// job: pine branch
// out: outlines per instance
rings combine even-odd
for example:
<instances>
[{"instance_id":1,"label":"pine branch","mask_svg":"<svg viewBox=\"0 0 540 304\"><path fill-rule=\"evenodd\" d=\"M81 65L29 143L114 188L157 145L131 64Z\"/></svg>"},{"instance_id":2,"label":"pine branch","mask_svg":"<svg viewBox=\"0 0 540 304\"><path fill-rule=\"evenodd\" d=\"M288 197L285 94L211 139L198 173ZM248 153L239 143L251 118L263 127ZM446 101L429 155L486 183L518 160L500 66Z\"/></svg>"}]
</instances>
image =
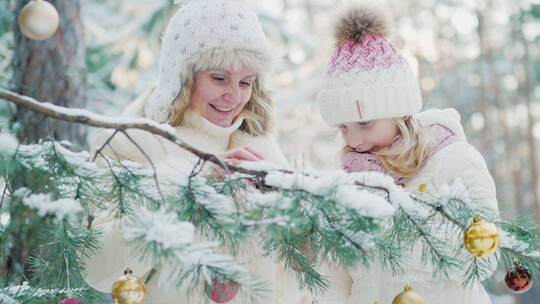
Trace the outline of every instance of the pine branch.
<instances>
[{"instance_id":1,"label":"pine branch","mask_svg":"<svg viewBox=\"0 0 540 304\"><path fill-rule=\"evenodd\" d=\"M508 248L504 248L504 247L500 250L506 251L517 257L521 260L526 260L533 263L540 265L540 256L538 257L531 256L526 254L526 253L521 252L514 249Z\"/></svg>"},{"instance_id":2,"label":"pine branch","mask_svg":"<svg viewBox=\"0 0 540 304\"><path fill-rule=\"evenodd\" d=\"M187 286L189 290L199 290L205 284L211 284L212 279L217 277L231 279L241 284L244 292L252 298L256 298L260 291L258 282L249 275L246 268L237 263L231 256L219 253L219 242L198 242L194 240L195 234L195 228L192 223L181 221L175 213L162 208L157 211L151 211L144 207L140 207L129 219L129 224L124 230L124 235L127 240L138 244L143 257L150 258L155 264L168 265L162 271L158 282L165 283L170 287Z\"/></svg>"},{"instance_id":3,"label":"pine branch","mask_svg":"<svg viewBox=\"0 0 540 304\"><path fill-rule=\"evenodd\" d=\"M355 248L359 250L363 255L367 255L367 250L363 248L363 246L357 242L335 225L333 224L334 220L332 218L320 204L315 204L317 210L322 214L325 219L327 224L335 230L338 234ZM285 192L291 191L289 192L294 193L300 193L307 196L314 201L325 201L328 199L323 195L317 195L307 191L303 189L294 189L292 190L281 190ZM335 201L331 204L335 205ZM337 218L336 216L333 217Z\"/></svg>"},{"instance_id":4,"label":"pine branch","mask_svg":"<svg viewBox=\"0 0 540 304\"><path fill-rule=\"evenodd\" d=\"M321 244L311 244L312 249L319 245L328 252L334 250L333 254L349 265L361 259L365 262L372 249L378 250L382 260L390 261L391 257L400 255L394 250L406 240L422 240L431 256L433 264L441 269L452 264L443 249L456 244L445 244L430 225L438 222L463 231L473 214L482 212L470 208L470 203L458 198L447 198L432 202L414 194L401 195L404 190L400 189L390 181L373 182L342 180L338 176L328 188L335 188L324 191L302 184L289 187L275 179L291 177L301 177L312 182L328 181L325 176L285 170L254 170L227 164L215 155L202 152L177 138L173 128L167 125L161 125L147 119L122 119L94 114L85 110L68 109L45 103L0 88L0 97L49 117L98 127L114 129L114 133L96 153L102 156L102 150L116 133L123 133L143 153L153 168L153 174L140 174L133 172L120 161L123 171L117 171L117 167L104 157L109 166L110 173L107 177L113 180L110 193L116 197L122 207L125 202L127 206L135 201L155 207L157 202L147 189L139 188L139 183L155 181L162 201L170 203L179 218L206 225L210 231L222 234L221 239L229 238L234 243L264 227L269 236L268 246L289 261L297 261L306 271L302 278L306 284L315 286L320 282L314 269L301 254L302 241L290 236L296 227L290 222L288 226L274 225L256 225L262 223L277 223L287 215L295 223L306 221L312 225L313 237ZM188 185L181 185L176 198L167 197L159 188L155 167L140 146L129 136L128 129L140 129L162 137L175 145L196 155L199 159L188 179ZM253 212L248 208L242 209L235 194L246 187L231 186L233 182L209 184L207 179L197 176L208 161L229 172L237 172L242 178L253 182L259 190L278 193L280 198L287 197L296 203L282 209L272 206ZM385 198L383 203L390 202L402 215L394 215L392 230L385 236L389 239L379 239L381 215L375 216L365 213L366 205L336 198L337 189L356 186L356 192L345 191L341 194L358 194L362 191L369 192L376 199ZM538 235L525 228L511 230L498 223L506 232L525 244L532 245L527 249L507 245L500 247L505 257L515 256L539 269L540 259L533 250L538 250ZM48 182L52 190L60 192L60 186L70 175L74 180L68 182L77 197L86 197L81 191L89 181L78 177L80 172L72 171L68 160L54 165L52 175L47 178L58 180ZM221 193L233 198L237 208L233 212L224 212L205 199L217 197ZM487 262L473 259L467 273L467 282L477 279L485 273ZM21 166L41 170L44 176L51 171L41 168L27 159L19 159ZM37 155L46 160L44 148L40 153L28 154L28 158ZM167 252L156 249L154 253L165 257ZM281 241L291 241L285 246ZM61 151L56 157L61 160ZM360 180L362 175L353 175ZM231 217L228 221L223 214ZM183 272L188 279L190 274ZM370 241L375 244L368 247Z\"/></svg>"},{"instance_id":5,"label":"pine branch","mask_svg":"<svg viewBox=\"0 0 540 304\"><path fill-rule=\"evenodd\" d=\"M239 243L239 239L243 238L246 235L240 231L236 225L240 224L240 218L228 204L230 202L228 197L220 194L213 188L205 184L205 180L200 177L193 177L188 179L187 185L180 188L176 195L171 198L171 202L175 207L175 211L180 217L183 220L189 221L202 231L203 235L208 236L216 237L230 246L234 247Z\"/></svg>"},{"instance_id":6,"label":"pine branch","mask_svg":"<svg viewBox=\"0 0 540 304\"><path fill-rule=\"evenodd\" d=\"M156 167L155 166L152 160L149 156L140 145L127 134L127 132L123 131L122 132L128 139L131 143L135 145L138 150L142 153L149 163L151 165L153 173L153 177L155 181L155 184L159 194L160 194L162 201L165 202L165 198L162 191L161 192L160 184L158 180Z\"/></svg>"},{"instance_id":7,"label":"pine branch","mask_svg":"<svg viewBox=\"0 0 540 304\"><path fill-rule=\"evenodd\" d=\"M321 208L320 210L321 212L324 216L328 225L331 227L341 236L362 253L363 255L367 255L367 250L365 249L358 243L341 230L341 229L334 225L332 220L329 215L325 212L325 210Z\"/></svg>"},{"instance_id":8,"label":"pine branch","mask_svg":"<svg viewBox=\"0 0 540 304\"><path fill-rule=\"evenodd\" d=\"M112 185L112 189L111 192L113 192L117 193L118 200L119 206L119 215L121 216L127 214L127 212L129 208L124 202L124 192L122 192L122 188L124 187L131 191L136 193L136 189L133 188L128 185L126 185L118 175L114 172L114 168L110 161L106 158L104 156L104 159L107 163L111 174L115 183ZM126 171L130 172L132 174L129 170ZM114 190L117 189L117 191Z\"/></svg>"},{"instance_id":9,"label":"pine branch","mask_svg":"<svg viewBox=\"0 0 540 304\"><path fill-rule=\"evenodd\" d=\"M464 231L467 227L463 224L454 219L450 214L445 211L444 206L440 205L435 205L424 200L412 194L411 193L411 198L415 201L421 203L426 206L432 209L435 213L439 214L445 218L447 220Z\"/></svg>"}]
</instances>

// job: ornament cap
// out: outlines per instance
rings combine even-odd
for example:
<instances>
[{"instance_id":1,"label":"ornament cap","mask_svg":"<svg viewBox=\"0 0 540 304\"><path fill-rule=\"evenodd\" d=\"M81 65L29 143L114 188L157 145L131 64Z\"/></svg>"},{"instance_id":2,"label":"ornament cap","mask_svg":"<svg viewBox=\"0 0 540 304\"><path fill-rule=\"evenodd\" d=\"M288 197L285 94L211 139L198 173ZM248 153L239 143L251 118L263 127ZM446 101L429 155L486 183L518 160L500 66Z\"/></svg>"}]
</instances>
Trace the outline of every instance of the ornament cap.
<instances>
[{"instance_id":1,"label":"ornament cap","mask_svg":"<svg viewBox=\"0 0 540 304\"><path fill-rule=\"evenodd\" d=\"M514 263L515 266L522 266L522 265L521 261L517 258L515 258Z\"/></svg>"},{"instance_id":2,"label":"ornament cap","mask_svg":"<svg viewBox=\"0 0 540 304\"><path fill-rule=\"evenodd\" d=\"M395 296L392 302L392 304L425 304L424 300L419 294L414 291L411 285L407 284L404 288L404 291L400 293Z\"/></svg>"},{"instance_id":3,"label":"ornament cap","mask_svg":"<svg viewBox=\"0 0 540 304\"><path fill-rule=\"evenodd\" d=\"M478 223L482 221L482 218L480 216L476 216L473 218L473 222L476 223Z\"/></svg>"},{"instance_id":4,"label":"ornament cap","mask_svg":"<svg viewBox=\"0 0 540 304\"><path fill-rule=\"evenodd\" d=\"M111 295L114 303L123 304L142 304L143 299L146 295L146 287L142 281L138 278L132 274L133 272L129 267L124 271L124 275L114 282L112 286Z\"/></svg>"}]
</instances>

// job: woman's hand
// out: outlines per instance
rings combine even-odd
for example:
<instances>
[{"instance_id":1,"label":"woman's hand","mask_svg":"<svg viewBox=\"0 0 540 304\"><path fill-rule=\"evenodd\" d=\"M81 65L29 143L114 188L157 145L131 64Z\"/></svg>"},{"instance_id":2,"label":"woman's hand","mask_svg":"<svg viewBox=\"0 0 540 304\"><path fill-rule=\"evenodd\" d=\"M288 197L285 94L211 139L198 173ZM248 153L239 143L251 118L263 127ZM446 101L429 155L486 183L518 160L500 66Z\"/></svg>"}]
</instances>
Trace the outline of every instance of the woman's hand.
<instances>
[{"instance_id":1,"label":"woman's hand","mask_svg":"<svg viewBox=\"0 0 540 304\"><path fill-rule=\"evenodd\" d=\"M241 161L257 161L266 160L266 157L252 148L248 146L239 148L228 151L222 154L217 155L217 157L224 160L227 165L231 165L238 166ZM220 166L214 165L211 176L217 177L221 177L228 173L225 169Z\"/></svg>"},{"instance_id":2,"label":"woman's hand","mask_svg":"<svg viewBox=\"0 0 540 304\"><path fill-rule=\"evenodd\" d=\"M252 148L248 146L244 146L246 147L239 148L225 152L224 154L219 155L217 157L232 160L231 164L236 165L241 161L254 161L267 160L263 155Z\"/></svg>"}]
</instances>

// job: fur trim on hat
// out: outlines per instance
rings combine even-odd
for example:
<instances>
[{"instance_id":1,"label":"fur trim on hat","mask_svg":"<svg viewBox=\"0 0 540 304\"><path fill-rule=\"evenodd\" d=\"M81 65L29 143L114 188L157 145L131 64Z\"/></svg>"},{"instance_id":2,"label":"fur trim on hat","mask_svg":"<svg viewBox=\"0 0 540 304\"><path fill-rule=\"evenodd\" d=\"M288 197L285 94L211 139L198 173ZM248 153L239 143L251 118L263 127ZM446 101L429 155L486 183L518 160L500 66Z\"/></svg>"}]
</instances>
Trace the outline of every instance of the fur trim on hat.
<instances>
[{"instance_id":1,"label":"fur trim on hat","mask_svg":"<svg viewBox=\"0 0 540 304\"><path fill-rule=\"evenodd\" d=\"M162 46L160 54L157 89L150 95L145 108L145 116L161 123L167 122L170 117L170 108L172 104L181 94L182 85L186 80L186 73L210 68L219 68L223 69L248 65L255 69L259 77L263 77L269 65L269 49L268 42L256 13L243 1L221 0L198 0L189 2L179 10L170 20L163 37Z\"/></svg>"},{"instance_id":2,"label":"fur trim on hat","mask_svg":"<svg viewBox=\"0 0 540 304\"><path fill-rule=\"evenodd\" d=\"M239 70L243 68L252 68L257 73L257 79L263 79L271 67L272 58L269 53L247 48L236 48L232 49L215 47L211 49L206 50L186 60L185 67L194 69L190 72L195 73L200 71L215 70Z\"/></svg>"},{"instance_id":3,"label":"fur trim on hat","mask_svg":"<svg viewBox=\"0 0 540 304\"><path fill-rule=\"evenodd\" d=\"M352 39L356 44L360 41L364 35L371 34L375 34L383 37L387 37L391 34L392 20L390 15L386 11L381 8L376 7L372 5L364 5L350 8L342 14L337 23L335 29L335 36L337 40L337 45L339 45L345 41Z\"/></svg>"}]
</instances>

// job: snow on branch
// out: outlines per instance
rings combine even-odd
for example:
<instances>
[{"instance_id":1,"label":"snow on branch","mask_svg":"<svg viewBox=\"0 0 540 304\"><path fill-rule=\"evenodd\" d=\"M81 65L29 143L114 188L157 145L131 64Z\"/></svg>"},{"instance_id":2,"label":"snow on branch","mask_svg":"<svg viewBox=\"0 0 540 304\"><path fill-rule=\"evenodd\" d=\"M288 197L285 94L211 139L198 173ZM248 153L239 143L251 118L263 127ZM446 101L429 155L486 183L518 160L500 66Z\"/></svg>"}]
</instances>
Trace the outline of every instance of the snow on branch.
<instances>
[{"instance_id":1,"label":"snow on branch","mask_svg":"<svg viewBox=\"0 0 540 304\"><path fill-rule=\"evenodd\" d=\"M33 98L0 88L0 98L16 104L51 118L70 122L79 123L91 126L118 130L129 137L125 131L129 129L139 129L161 136L182 148L194 154L205 161L209 161L229 171L243 173L262 178L267 174L263 171L251 170L228 164L226 164L214 155L199 150L177 138L174 128L167 124L159 124L149 119L143 118L129 118L113 116L100 115L84 109L72 109L55 105L50 103L41 102Z\"/></svg>"},{"instance_id":2,"label":"snow on branch","mask_svg":"<svg viewBox=\"0 0 540 304\"><path fill-rule=\"evenodd\" d=\"M4 89L0 89L0 97L11 102L29 109L33 111L55 119L84 124L97 127L109 128L123 131L132 128L145 130L164 137L175 142L176 138L174 128L167 124L159 124L152 120L145 118L141 118L113 117L94 113L84 109L68 108L59 106L46 102L41 102L33 98L15 93Z\"/></svg>"},{"instance_id":3,"label":"snow on branch","mask_svg":"<svg viewBox=\"0 0 540 304\"><path fill-rule=\"evenodd\" d=\"M61 198L57 200L52 199L50 193L45 193L31 194L30 190L26 188L21 188L15 192L15 195L22 196L22 203L29 207L37 210L38 214L43 217L48 216L54 216L55 219L61 221L66 218L73 218L78 212L82 211L82 207L78 201L70 198Z\"/></svg>"},{"instance_id":4,"label":"snow on branch","mask_svg":"<svg viewBox=\"0 0 540 304\"><path fill-rule=\"evenodd\" d=\"M70 292L74 294L78 294L89 290L86 288L77 288L69 290L65 289L56 288L48 289L37 288L30 286L26 281L19 285L15 286L7 287L0 289L0 300L8 299L15 300L12 298L17 298L26 295L31 295L35 297L55 296L60 295L66 295ZM5 302L0 301L1 304ZM18 303L17 301L13 303Z\"/></svg>"}]
</instances>

